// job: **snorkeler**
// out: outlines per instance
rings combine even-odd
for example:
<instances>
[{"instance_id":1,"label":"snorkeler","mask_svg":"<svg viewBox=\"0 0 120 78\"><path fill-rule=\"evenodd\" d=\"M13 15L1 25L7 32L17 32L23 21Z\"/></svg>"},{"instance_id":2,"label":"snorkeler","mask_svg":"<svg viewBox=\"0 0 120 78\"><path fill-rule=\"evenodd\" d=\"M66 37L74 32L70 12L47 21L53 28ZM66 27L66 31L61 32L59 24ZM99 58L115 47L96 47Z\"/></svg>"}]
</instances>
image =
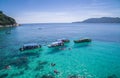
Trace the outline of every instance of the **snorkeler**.
<instances>
[{"instance_id":1,"label":"snorkeler","mask_svg":"<svg viewBox=\"0 0 120 78\"><path fill-rule=\"evenodd\" d=\"M9 65L5 66L5 69L11 69L11 67L12 66Z\"/></svg>"},{"instance_id":2,"label":"snorkeler","mask_svg":"<svg viewBox=\"0 0 120 78\"><path fill-rule=\"evenodd\" d=\"M55 66L56 64L55 63L51 63L51 66Z\"/></svg>"},{"instance_id":3,"label":"snorkeler","mask_svg":"<svg viewBox=\"0 0 120 78\"><path fill-rule=\"evenodd\" d=\"M56 74L59 74L60 72L56 70L54 70L55 75Z\"/></svg>"}]
</instances>

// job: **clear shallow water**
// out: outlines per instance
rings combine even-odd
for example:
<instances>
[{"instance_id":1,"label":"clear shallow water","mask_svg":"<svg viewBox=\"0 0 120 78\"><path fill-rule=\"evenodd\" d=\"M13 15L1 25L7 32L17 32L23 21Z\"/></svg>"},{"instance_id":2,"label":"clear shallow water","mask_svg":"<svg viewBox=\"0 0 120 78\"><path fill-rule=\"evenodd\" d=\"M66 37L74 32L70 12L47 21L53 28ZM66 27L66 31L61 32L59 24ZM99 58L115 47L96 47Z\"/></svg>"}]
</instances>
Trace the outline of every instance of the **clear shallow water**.
<instances>
[{"instance_id":1,"label":"clear shallow water","mask_svg":"<svg viewBox=\"0 0 120 78\"><path fill-rule=\"evenodd\" d=\"M55 77L56 78L68 78L71 76L76 75L80 77L91 78L109 78L110 76L114 76L113 78L118 77L116 78L120 78L120 52L119 54L120 48L120 24L27 24L19 27L7 28L0 28L0 77L11 78L28 78L26 77L33 78L42 78L43 75L47 75L49 74ZM44 45L46 45L60 38L67 38L71 39L71 42L67 44L66 45L64 50L60 50L59 48L51 49L47 48L47 46L43 46L42 49L38 49L26 51L27 52L21 53L18 49L25 43L35 42ZM94 40L90 43L78 44L78 45L73 43L72 40L80 38L85 38L83 37L88 37ZM7 65L11 65L10 69L5 69ZM60 73L56 74L54 73L54 70L56 70ZM56 64L55 66L51 66L51 62ZM7 31L11 31L11 34L6 34ZM71 47L71 50L67 49Z\"/></svg>"}]
</instances>

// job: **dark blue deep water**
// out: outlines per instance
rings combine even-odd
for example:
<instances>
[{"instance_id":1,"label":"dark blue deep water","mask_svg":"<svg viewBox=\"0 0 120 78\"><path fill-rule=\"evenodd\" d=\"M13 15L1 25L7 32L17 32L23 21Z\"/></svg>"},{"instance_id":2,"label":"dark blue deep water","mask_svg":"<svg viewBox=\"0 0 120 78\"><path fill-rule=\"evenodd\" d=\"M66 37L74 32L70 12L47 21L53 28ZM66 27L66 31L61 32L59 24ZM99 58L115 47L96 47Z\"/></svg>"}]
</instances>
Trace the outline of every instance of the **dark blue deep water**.
<instances>
[{"instance_id":1,"label":"dark blue deep water","mask_svg":"<svg viewBox=\"0 0 120 78\"><path fill-rule=\"evenodd\" d=\"M81 24L75 23L58 23L54 24L24 24L20 26L16 27L2 28L0 28L0 78L53 78L78 78L120 78L120 24L113 23L113 24L102 23L96 24L98 23L89 23L91 24L83 23L79 23ZM61 38L67 38L71 40L71 42L67 44L66 45L64 50L54 49L49 49L46 45L50 44L51 42L55 41ZM43 46L42 49L29 50L25 52L20 52L19 49L23 44L29 43L33 43L33 42L41 44ZM88 44L80 44L76 46L73 42L74 39L79 39L82 38L91 38L92 42ZM56 65L52 68L51 63L55 63ZM57 75L54 71L56 71L55 70L59 72ZM69 52L68 48L72 48Z\"/></svg>"}]
</instances>

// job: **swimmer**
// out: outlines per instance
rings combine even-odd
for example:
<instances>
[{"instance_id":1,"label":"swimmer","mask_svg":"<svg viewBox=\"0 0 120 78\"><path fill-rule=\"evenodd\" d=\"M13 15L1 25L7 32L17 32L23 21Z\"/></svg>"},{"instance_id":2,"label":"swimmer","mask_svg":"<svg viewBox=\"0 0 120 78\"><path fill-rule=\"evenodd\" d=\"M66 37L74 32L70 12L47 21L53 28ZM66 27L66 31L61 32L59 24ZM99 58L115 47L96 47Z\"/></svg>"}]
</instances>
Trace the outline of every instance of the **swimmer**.
<instances>
[{"instance_id":1,"label":"swimmer","mask_svg":"<svg viewBox=\"0 0 120 78\"><path fill-rule=\"evenodd\" d=\"M55 66L56 64L55 63L51 63L51 66Z\"/></svg>"},{"instance_id":2,"label":"swimmer","mask_svg":"<svg viewBox=\"0 0 120 78\"><path fill-rule=\"evenodd\" d=\"M5 69L11 69L11 67L12 66L9 65L5 66Z\"/></svg>"},{"instance_id":3,"label":"swimmer","mask_svg":"<svg viewBox=\"0 0 120 78\"><path fill-rule=\"evenodd\" d=\"M54 70L55 75L56 74L61 73L56 70Z\"/></svg>"}]
</instances>

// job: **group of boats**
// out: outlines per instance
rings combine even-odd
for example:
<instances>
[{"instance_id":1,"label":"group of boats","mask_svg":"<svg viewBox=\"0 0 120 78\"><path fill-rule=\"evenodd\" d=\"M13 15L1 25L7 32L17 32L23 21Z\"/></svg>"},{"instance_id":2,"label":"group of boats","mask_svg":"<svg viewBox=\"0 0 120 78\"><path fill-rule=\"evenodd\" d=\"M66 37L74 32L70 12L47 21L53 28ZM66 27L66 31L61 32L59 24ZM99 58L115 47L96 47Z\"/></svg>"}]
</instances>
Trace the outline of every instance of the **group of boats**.
<instances>
[{"instance_id":1,"label":"group of boats","mask_svg":"<svg viewBox=\"0 0 120 78\"><path fill-rule=\"evenodd\" d=\"M69 43L71 41L69 39L63 38L64 39L59 39L55 42L53 42L47 46L50 48L62 46L64 46L65 43ZM30 43L28 44L24 44L23 47L22 47L18 50L22 51L31 49L40 48L43 46L36 43ZM90 42L93 40L86 38L82 39L80 39L72 41L75 43L79 43Z\"/></svg>"}]
</instances>

